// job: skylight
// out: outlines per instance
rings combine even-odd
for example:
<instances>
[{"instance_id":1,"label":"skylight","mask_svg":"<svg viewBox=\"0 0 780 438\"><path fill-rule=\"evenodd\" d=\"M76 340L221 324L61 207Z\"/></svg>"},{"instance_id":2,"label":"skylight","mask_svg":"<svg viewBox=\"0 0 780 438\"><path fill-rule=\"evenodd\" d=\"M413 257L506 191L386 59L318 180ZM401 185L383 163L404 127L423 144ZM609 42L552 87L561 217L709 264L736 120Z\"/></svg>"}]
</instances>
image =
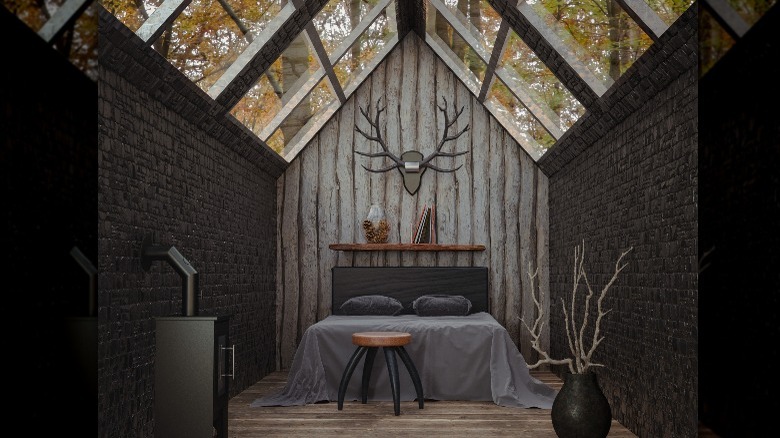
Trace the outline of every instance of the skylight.
<instances>
[{"instance_id":1,"label":"skylight","mask_svg":"<svg viewBox=\"0 0 780 438\"><path fill-rule=\"evenodd\" d=\"M311 116L311 111L304 113L302 108L297 108L301 102L309 103L308 95L324 76L324 70L320 65L306 36L299 36L257 81L257 82L231 110L232 115L276 151L281 154L285 145L284 137L280 132L274 139L269 138L284 124L284 131L290 137L298 132L291 127L297 124L299 130ZM292 114L292 121L285 123L285 119ZM306 118L301 124L302 117Z\"/></svg>"},{"instance_id":2,"label":"skylight","mask_svg":"<svg viewBox=\"0 0 780 438\"><path fill-rule=\"evenodd\" d=\"M529 94L527 98L521 99L524 103L546 128L551 132L558 131L554 137L559 138L585 112L585 108L579 102L525 43L517 35L514 31L510 30L508 36L505 50L498 63L496 74L503 82L514 84L511 88L515 94L522 92Z\"/></svg>"},{"instance_id":3,"label":"skylight","mask_svg":"<svg viewBox=\"0 0 780 438\"><path fill-rule=\"evenodd\" d=\"M507 25L501 18L486 1L474 2L473 7L467 2L458 3L452 0L427 0L426 41L445 61L503 125L515 139L534 159L538 159L576 120L585 111L582 106L538 58ZM496 65L489 71L488 66L492 58L496 59Z\"/></svg>"},{"instance_id":4,"label":"skylight","mask_svg":"<svg viewBox=\"0 0 780 438\"><path fill-rule=\"evenodd\" d=\"M327 120L341 105L339 94L346 100L398 41L396 28L394 3L389 0L379 0L372 4L357 3L354 11L350 9L352 2L345 0L331 0L313 20L315 34L304 30L298 37L259 79L256 83L231 110L231 114L286 159L291 160ZM322 44L325 56L320 57L315 44ZM332 69L333 77L329 77L327 69Z\"/></svg>"},{"instance_id":5,"label":"skylight","mask_svg":"<svg viewBox=\"0 0 780 438\"><path fill-rule=\"evenodd\" d=\"M205 0L193 0L162 34L152 46L172 64L203 90L207 92L225 70L249 44L250 34L245 35L241 28L247 29L248 23L235 13L230 14L220 2Z\"/></svg>"},{"instance_id":6,"label":"skylight","mask_svg":"<svg viewBox=\"0 0 780 438\"><path fill-rule=\"evenodd\" d=\"M296 39L262 74L250 68L277 31L288 32L297 8L308 7L306 3L287 0L160 0L111 0L104 3L116 16L213 98L231 105L229 113L290 162L328 118L348 99L397 43L396 0L330 0L300 31ZM584 104L592 105L690 5L693 0L521 0L507 4L508 11L531 25L533 36L520 36L491 5L496 0L415 0L426 3L425 41L535 159L539 158L587 111ZM732 2L749 11L744 0L716 0Z\"/></svg>"},{"instance_id":7,"label":"skylight","mask_svg":"<svg viewBox=\"0 0 780 438\"><path fill-rule=\"evenodd\" d=\"M303 25L291 22L298 8L311 8L304 0L104 0L99 3L215 100L230 106L229 113L290 162L327 119L349 98L399 41L396 19L396 0L330 0L302 29L295 40L262 75L251 68L277 34ZM693 0L512 0L506 4L506 12L532 26L520 37L490 4L505 5L494 0L413 0L426 3L425 41L535 159L540 158L585 112L691 4ZM97 76L97 9L94 0L3 0L5 6L94 80ZM704 74L777 0L702 0L699 35L700 76Z\"/></svg>"}]
</instances>

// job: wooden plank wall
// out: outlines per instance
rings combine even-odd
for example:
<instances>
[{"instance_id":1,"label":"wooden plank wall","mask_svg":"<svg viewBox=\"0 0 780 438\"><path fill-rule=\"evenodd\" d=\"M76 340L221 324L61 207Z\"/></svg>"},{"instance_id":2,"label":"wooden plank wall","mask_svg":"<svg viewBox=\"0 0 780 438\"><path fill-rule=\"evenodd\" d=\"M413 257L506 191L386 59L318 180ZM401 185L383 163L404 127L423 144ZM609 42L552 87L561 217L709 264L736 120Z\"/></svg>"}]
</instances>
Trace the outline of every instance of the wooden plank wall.
<instances>
[{"instance_id":1,"label":"wooden plank wall","mask_svg":"<svg viewBox=\"0 0 780 438\"><path fill-rule=\"evenodd\" d=\"M410 32L304 149L278 181L278 248L277 337L279 369L288 369L301 336L308 326L330 315L332 266L489 266L491 314L505 326L528 362L537 360L519 318L533 314L527 266L540 266L540 279L547 287L547 179L527 154L422 40ZM454 116L453 104L466 109L450 131L451 135L469 124L471 129L459 139L444 146L444 151L470 150L469 154L453 158L437 158L434 164L444 168L462 167L454 173L425 172L418 193L413 197L405 191L400 174L395 170L380 174L368 173L361 165L378 169L389 163L353 154L355 150L376 152L381 148L353 131L356 122L367 132L370 127L357 108L372 104L372 115L379 97L387 108L379 121L388 146L397 156L408 149L430 154L443 133L444 118L434 104L448 100L450 114ZM484 244L485 252L341 252L328 249L330 243L366 242L360 225L372 203L383 205L391 228L389 242L408 242L411 225L425 204L436 203L439 243Z\"/></svg>"}]
</instances>

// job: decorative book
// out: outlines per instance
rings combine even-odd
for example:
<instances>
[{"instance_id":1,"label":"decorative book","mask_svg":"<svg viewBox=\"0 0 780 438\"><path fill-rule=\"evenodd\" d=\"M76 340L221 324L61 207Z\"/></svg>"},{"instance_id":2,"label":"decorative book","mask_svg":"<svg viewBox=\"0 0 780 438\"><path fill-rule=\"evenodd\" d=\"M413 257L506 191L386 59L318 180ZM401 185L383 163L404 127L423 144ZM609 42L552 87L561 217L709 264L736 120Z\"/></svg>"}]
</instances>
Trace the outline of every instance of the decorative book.
<instances>
[{"instance_id":1,"label":"decorative book","mask_svg":"<svg viewBox=\"0 0 780 438\"><path fill-rule=\"evenodd\" d=\"M431 205L432 206L425 205L416 224L412 227L413 231L411 238L411 243L419 244L422 243L436 243L436 223L435 206Z\"/></svg>"}]
</instances>

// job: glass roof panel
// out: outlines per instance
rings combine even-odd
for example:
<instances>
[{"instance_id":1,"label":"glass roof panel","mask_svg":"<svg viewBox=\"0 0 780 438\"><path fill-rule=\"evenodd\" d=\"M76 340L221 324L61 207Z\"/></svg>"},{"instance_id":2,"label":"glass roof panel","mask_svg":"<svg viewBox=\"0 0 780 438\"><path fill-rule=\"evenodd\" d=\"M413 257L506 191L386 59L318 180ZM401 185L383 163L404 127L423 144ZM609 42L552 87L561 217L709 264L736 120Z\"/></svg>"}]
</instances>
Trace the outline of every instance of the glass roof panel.
<instances>
[{"instance_id":1,"label":"glass roof panel","mask_svg":"<svg viewBox=\"0 0 780 438\"><path fill-rule=\"evenodd\" d=\"M478 39L483 45L488 52L492 51L501 21L501 17L489 4L486 0L441 0L453 13L459 21L472 30L473 34L480 37Z\"/></svg>"},{"instance_id":2,"label":"glass roof panel","mask_svg":"<svg viewBox=\"0 0 780 438\"><path fill-rule=\"evenodd\" d=\"M515 73L517 77L533 91L540 101L544 103L560 120L560 129L564 131L570 128L586 110L580 103L526 44L522 40L514 31L510 29L507 39L506 47L498 64L499 68L503 67Z\"/></svg>"},{"instance_id":3,"label":"glass roof panel","mask_svg":"<svg viewBox=\"0 0 780 438\"><path fill-rule=\"evenodd\" d=\"M519 100L515 97L506 85L499 78L495 78L487 97L486 101L492 104L491 106L497 110L494 116L501 121L503 125L533 157L537 160L555 143L554 139Z\"/></svg>"},{"instance_id":4,"label":"glass roof panel","mask_svg":"<svg viewBox=\"0 0 780 438\"><path fill-rule=\"evenodd\" d=\"M283 0L224 0L230 9L224 7L228 13L235 16L233 19L239 27L245 29L256 37L281 10L283 5Z\"/></svg>"},{"instance_id":5,"label":"glass roof panel","mask_svg":"<svg viewBox=\"0 0 780 438\"><path fill-rule=\"evenodd\" d=\"M481 85L485 75L487 64L468 42L461 38L444 16L435 9L429 2L427 6L426 29L427 34L444 44L448 48L447 53L451 59L456 60L462 64L466 70L471 73L477 85ZM489 60L490 52L483 48L483 52Z\"/></svg>"},{"instance_id":6,"label":"glass roof panel","mask_svg":"<svg viewBox=\"0 0 780 438\"><path fill-rule=\"evenodd\" d=\"M282 151L282 155L286 155L295 146L300 142L300 138L316 127L320 127L323 118L324 110L337 100L331 89L330 85L327 78L324 77L316 86L295 108L274 133L271 137L273 142L281 142L284 146Z\"/></svg>"},{"instance_id":7,"label":"glass roof panel","mask_svg":"<svg viewBox=\"0 0 780 438\"><path fill-rule=\"evenodd\" d=\"M334 66L334 70L343 89L348 89L365 67L369 65L374 58L396 33L394 26L395 20L389 20L386 13L382 13L377 18L361 36L357 41Z\"/></svg>"},{"instance_id":8,"label":"glass roof panel","mask_svg":"<svg viewBox=\"0 0 780 438\"><path fill-rule=\"evenodd\" d=\"M228 14L219 2L206 0L193 0L174 21L170 29L164 31L153 47L174 66L205 91L209 89L249 43L234 19Z\"/></svg>"},{"instance_id":9,"label":"glass roof panel","mask_svg":"<svg viewBox=\"0 0 780 438\"><path fill-rule=\"evenodd\" d=\"M282 124L285 116L292 113L292 109L296 107L320 80L324 74L313 49L304 35L300 35L264 73L255 84L230 111L233 116L264 141L270 137L272 132ZM285 144L283 141L271 147L280 154ZM290 130L284 129L289 134Z\"/></svg>"},{"instance_id":10,"label":"glass roof panel","mask_svg":"<svg viewBox=\"0 0 780 438\"><path fill-rule=\"evenodd\" d=\"M307 137L319 114L331 114L339 104L306 35L301 35L273 64L231 110L231 114L281 154L296 151L296 142ZM248 45L279 13L290 0L193 0L153 46L177 68L204 90L208 90ZM584 108L514 32L510 30L487 99L494 111L502 114L502 121L541 154L585 112ZM653 42L613 0L525 0L517 6L525 14L548 25L590 71L608 86L624 72ZM312 20L342 88L348 96L360 83L397 35L395 24L395 0L330 0ZM473 92L478 93L485 76L502 18L485 0L426 0L426 40ZM102 4L135 32L164 0L102 0ZM645 0L669 24L691 5L692 0ZM754 0L770 6L777 0ZM751 0L728 0L734 4Z\"/></svg>"},{"instance_id":11,"label":"glass roof panel","mask_svg":"<svg viewBox=\"0 0 780 438\"><path fill-rule=\"evenodd\" d=\"M644 0L647 5L668 25L673 24L682 13L686 11L693 2L693 0Z\"/></svg>"},{"instance_id":12,"label":"glass roof panel","mask_svg":"<svg viewBox=\"0 0 780 438\"><path fill-rule=\"evenodd\" d=\"M598 78L607 83L617 80L652 43L652 39L645 34L639 27L620 7L617 2L609 0L572 0L568 2L561 2L557 0L528 0L527 2L557 33L572 49L576 51L578 56Z\"/></svg>"},{"instance_id":13,"label":"glass roof panel","mask_svg":"<svg viewBox=\"0 0 780 438\"><path fill-rule=\"evenodd\" d=\"M379 1L377 0L332 0L313 18L313 23L319 34L324 47L329 58L335 50L359 24L368 13Z\"/></svg>"}]
</instances>

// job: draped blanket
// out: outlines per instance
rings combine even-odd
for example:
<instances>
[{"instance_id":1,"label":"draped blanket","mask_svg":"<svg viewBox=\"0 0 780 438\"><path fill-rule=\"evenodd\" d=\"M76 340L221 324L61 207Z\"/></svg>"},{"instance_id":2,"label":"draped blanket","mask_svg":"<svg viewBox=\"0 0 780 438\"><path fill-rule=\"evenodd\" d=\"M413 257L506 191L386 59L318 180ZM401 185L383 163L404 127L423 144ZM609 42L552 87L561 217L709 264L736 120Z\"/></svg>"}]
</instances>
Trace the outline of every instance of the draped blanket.
<instances>
[{"instance_id":1,"label":"draped blanket","mask_svg":"<svg viewBox=\"0 0 780 438\"><path fill-rule=\"evenodd\" d=\"M254 400L250 406L290 406L337 400L339 384L348 360L356 348L351 342L351 333L369 331L396 331L412 333L412 342L405 347L420 374L425 398L435 400L462 400L491 401L500 406L550 409L557 392L531 375L521 354L505 329L489 314L481 312L466 316L421 317L416 315L386 316L342 316L332 315L308 328L304 333L290 369L286 386L279 392ZM368 400L393 400L384 355L379 352L373 365ZM403 364L398 361L402 401L413 401L416 396L414 386ZM352 376L344 400L359 400L363 365L361 359Z\"/></svg>"}]
</instances>

